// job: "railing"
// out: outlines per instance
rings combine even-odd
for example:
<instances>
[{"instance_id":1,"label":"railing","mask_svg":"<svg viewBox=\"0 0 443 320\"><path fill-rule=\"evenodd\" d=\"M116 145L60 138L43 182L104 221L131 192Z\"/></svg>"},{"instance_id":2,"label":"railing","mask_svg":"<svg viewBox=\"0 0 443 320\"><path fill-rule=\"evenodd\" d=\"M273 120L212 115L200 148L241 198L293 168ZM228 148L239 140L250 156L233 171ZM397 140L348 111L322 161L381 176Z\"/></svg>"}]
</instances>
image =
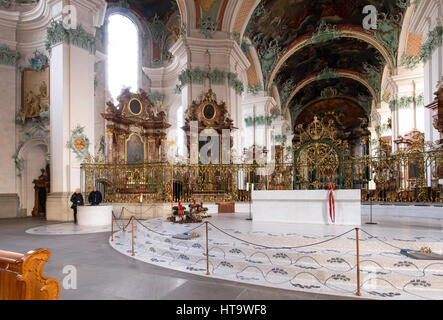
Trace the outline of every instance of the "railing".
<instances>
[{"instance_id":1,"label":"railing","mask_svg":"<svg viewBox=\"0 0 443 320\"><path fill-rule=\"evenodd\" d=\"M339 166L322 163L298 164L296 168L291 164L271 164L265 165L253 164L205 165L158 163L132 164L87 163L82 164L83 190L88 193L94 187L98 187L104 194L104 202L133 203L139 202L152 203L188 202L194 199L206 202L220 202L227 201L246 202L250 200L250 192L246 190L247 183L254 183L256 190L325 189L327 185L334 184L343 189L362 189L362 201L389 202L415 202L426 203L443 202L443 186L441 182L443 175L443 151L430 151L413 153L398 153L391 156L353 158L342 160ZM371 183L375 189L370 193Z\"/></svg>"}]
</instances>

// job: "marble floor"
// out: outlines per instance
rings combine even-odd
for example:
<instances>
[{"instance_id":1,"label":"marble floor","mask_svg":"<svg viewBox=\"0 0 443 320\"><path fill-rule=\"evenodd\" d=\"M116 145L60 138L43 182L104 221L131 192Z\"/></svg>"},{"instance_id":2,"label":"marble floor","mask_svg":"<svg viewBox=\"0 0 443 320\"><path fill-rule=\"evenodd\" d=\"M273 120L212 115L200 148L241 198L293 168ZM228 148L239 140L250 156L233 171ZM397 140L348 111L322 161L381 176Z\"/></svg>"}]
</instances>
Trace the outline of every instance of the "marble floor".
<instances>
[{"instance_id":1,"label":"marble floor","mask_svg":"<svg viewBox=\"0 0 443 320\"><path fill-rule=\"evenodd\" d=\"M91 227L81 226L69 222L67 223L57 223L39 226L30 228L25 231L29 234L40 235L72 235L85 234L105 232L111 232L111 226L89 226Z\"/></svg>"},{"instance_id":2,"label":"marble floor","mask_svg":"<svg viewBox=\"0 0 443 320\"><path fill-rule=\"evenodd\" d=\"M64 282L63 268L68 265L74 265L78 271L78 284L75 290L62 289L60 299L225 299L229 300L242 299L277 300L295 299L355 299L355 233L350 226L331 226L255 223L246 220L246 213L232 215L214 215L209 221L225 233L210 225L210 260L211 276L205 276L206 260L204 252L200 252L204 239L204 228L194 230L201 236L193 240L173 239L171 235L183 233L196 225L174 225L162 220L142 221L136 224L136 258L131 259L130 232L117 232L112 243L107 230L84 230L71 224L50 223L37 218L13 219L0 220L0 249L21 252L36 248L50 248L53 256L45 267L45 274ZM437 261L432 264L409 259L399 254L398 248L419 249L422 245L430 246L434 252L441 253L443 249L443 225L440 219L409 217L373 217L378 225L365 225L370 217L363 215L361 228L386 243L379 241L361 232L363 299L442 299L443 264ZM348 231L349 233L335 240L309 248L300 248L295 251L265 248L259 246L274 247L298 246L331 239ZM380 278L395 275L389 285L369 279L372 274ZM227 248L241 253L242 257L235 257ZM242 243L245 239L255 244ZM256 271L267 266L269 270Z\"/></svg>"},{"instance_id":3,"label":"marble floor","mask_svg":"<svg viewBox=\"0 0 443 320\"><path fill-rule=\"evenodd\" d=\"M356 234L354 228L347 226L329 226L251 222L246 220L247 214L225 215L213 215L209 220L209 262L210 278L214 278L284 289L354 297L356 290ZM443 236L439 219L399 218L384 218L376 225L362 225L360 231L360 253L361 289L364 297L374 299L443 299L443 261L415 260L406 257L400 253L400 249L418 250L424 246L431 247L434 253L443 253ZM110 244L119 252L135 259L159 266L200 275L206 278L205 227L192 224L173 224L163 219L155 219L137 222L134 234L135 257L132 257L132 235L130 230L116 232ZM190 240L177 239L173 236L190 231L198 233L200 237ZM363 221L368 221L365 215Z\"/></svg>"},{"instance_id":4,"label":"marble floor","mask_svg":"<svg viewBox=\"0 0 443 320\"><path fill-rule=\"evenodd\" d=\"M157 266L129 258L119 253L108 244L110 234L105 232L89 234L65 235L40 235L25 233L26 230L43 226L58 225L38 218L0 219L0 249L17 252L25 252L37 248L47 248L51 250L52 256L44 268L45 275L56 278L62 284L66 274L62 273L65 266L75 266L77 270L77 289L61 289L60 300L149 300L153 299L174 300L178 299L191 300L333 300L353 299L348 297L291 291L241 283L229 282L223 280L203 277Z\"/></svg>"}]
</instances>

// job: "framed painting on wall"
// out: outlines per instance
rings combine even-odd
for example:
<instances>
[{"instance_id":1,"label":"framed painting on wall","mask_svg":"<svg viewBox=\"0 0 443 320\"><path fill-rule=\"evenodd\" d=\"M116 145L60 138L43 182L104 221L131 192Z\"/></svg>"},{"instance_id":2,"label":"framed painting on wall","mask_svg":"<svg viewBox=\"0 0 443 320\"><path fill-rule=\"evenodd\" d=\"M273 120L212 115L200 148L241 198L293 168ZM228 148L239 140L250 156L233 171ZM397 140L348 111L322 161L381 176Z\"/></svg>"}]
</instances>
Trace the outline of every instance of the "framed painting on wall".
<instances>
[{"instance_id":1,"label":"framed painting on wall","mask_svg":"<svg viewBox=\"0 0 443 320\"><path fill-rule=\"evenodd\" d=\"M141 137L137 134L132 133L126 142L126 162L129 164L143 163L144 162L145 154L145 145Z\"/></svg>"},{"instance_id":2,"label":"framed painting on wall","mask_svg":"<svg viewBox=\"0 0 443 320\"><path fill-rule=\"evenodd\" d=\"M23 69L22 80L22 105L20 115L22 122L25 123L27 119L31 119L40 116L41 113L49 111L50 98L49 97L49 92L50 79L49 66L45 66L41 71L37 71L30 68Z\"/></svg>"}]
</instances>

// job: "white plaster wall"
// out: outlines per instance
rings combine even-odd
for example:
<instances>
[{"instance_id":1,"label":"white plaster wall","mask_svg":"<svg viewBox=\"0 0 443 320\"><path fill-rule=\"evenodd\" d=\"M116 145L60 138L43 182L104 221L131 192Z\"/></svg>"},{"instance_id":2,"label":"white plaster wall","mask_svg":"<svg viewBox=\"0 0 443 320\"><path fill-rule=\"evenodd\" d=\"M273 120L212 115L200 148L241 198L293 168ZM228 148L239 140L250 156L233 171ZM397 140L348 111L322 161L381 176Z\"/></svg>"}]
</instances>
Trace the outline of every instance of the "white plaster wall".
<instances>
[{"instance_id":1,"label":"white plaster wall","mask_svg":"<svg viewBox=\"0 0 443 320\"><path fill-rule=\"evenodd\" d=\"M16 102L16 92L15 88L16 84L16 67L0 65L0 112L1 110L0 123L1 132L0 139L0 145L2 149L0 153L0 193L16 193L16 175L15 164L12 156L14 155L16 147L15 122Z\"/></svg>"}]
</instances>

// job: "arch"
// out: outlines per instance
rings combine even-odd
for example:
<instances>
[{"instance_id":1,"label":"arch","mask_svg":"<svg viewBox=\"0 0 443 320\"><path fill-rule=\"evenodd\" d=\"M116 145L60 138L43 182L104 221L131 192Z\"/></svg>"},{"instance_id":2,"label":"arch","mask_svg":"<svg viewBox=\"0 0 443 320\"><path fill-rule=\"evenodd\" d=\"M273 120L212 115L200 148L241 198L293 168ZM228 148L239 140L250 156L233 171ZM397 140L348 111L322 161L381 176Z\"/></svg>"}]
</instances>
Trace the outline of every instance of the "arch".
<instances>
[{"instance_id":1,"label":"arch","mask_svg":"<svg viewBox=\"0 0 443 320\"><path fill-rule=\"evenodd\" d=\"M242 39L244 32L251 17L256 7L257 7L261 0L244 0L242 1L237 1L235 14L230 22L229 32L240 35L240 39Z\"/></svg>"},{"instance_id":2,"label":"arch","mask_svg":"<svg viewBox=\"0 0 443 320\"><path fill-rule=\"evenodd\" d=\"M297 116L293 119L292 118L293 124L294 126L299 115L301 115L305 109L309 108L311 106L316 104L321 101L327 100L338 99L348 100L363 109L368 115L369 116L368 112L361 106L358 100L352 97L347 96L343 95L339 95L332 98L319 98L311 101L305 105L298 109L299 111Z\"/></svg>"},{"instance_id":3,"label":"arch","mask_svg":"<svg viewBox=\"0 0 443 320\"><path fill-rule=\"evenodd\" d=\"M46 167L47 163L46 155L49 149L48 143L42 138L34 138L27 141L20 150L17 155L19 159L23 159L24 165L19 184L19 195L21 208L26 209L28 215L30 215L34 206L34 186L32 185L32 181L40 176L42 168ZM39 155L39 150L41 151Z\"/></svg>"},{"instance_id":4,"label":"arch","mask_svg":"<svg viewBox=\"0 0 443 320\"><path fill-rule=\"evenodd\" d=\"M361 40L367 42L373 46L381 53L390 69L390 70L394 70L394 63L389 53L385 47L380 44L377 40L366 31L362 28L353 26L342 26L337 26L336 30L338 35L333 39L327 41L332 41L339 38L353 38ZM312 32L296 40L290 45L288 50L282 55L273 69L270 76L267 89L269 90L278 72L284 63L294 54L298 51L312 44L312 36L316 33Z\"/></svg>"},{"instance_id":5,"label":"arch","mask_svg":"<svg viewBox=\"0 0 443 320\"><path fill-rule=\"evenodd\" d=\"M413 17L415 13L416 6L415 2L412 2L410 7L408 7L404 16L403 23L399 38L399 44L397 58L397 65L399 66L401 65L401 61L402 53L406 51L409 33L409 27L411 24Z\"/></svg>"},{"instance_id":6,"label":"arch","mask_svg":"<svg viewBox=\"0 0 443 320\"><path fill-rule=\"evenodd\" d=\"M349 70L345 70L339 69L341 70L334 70L337 74L339 79L341 77L351 79L357 81L366 87L370 92L375 102L378 103L378 98L375 89L363 78L357 73ZM289 97L286 103L285 108L287 108L292 100L298 92L311 83L322 80L318 78L321 72L309 76L300 82L300 83L294 90Z\"/></svg>"},{"instance_id":7,"label":"arch","mask_svg":"<svg viewBox=\"0 0 443 320\"><path fill-rule=\"evenodd\" d=\"M259 85L263 88L263 76L261 72L260 73L261 66L260 61L257 54L256 50L252 45L249 47L249 51L246 55L247 58L250 63L250 67L245 71L247 76L248 84L251 85Z\"/></svg>"},{"instance_id":8,"label":"arch","mask_svg":"<svg viewBox=\"0 0 443 320\"><path fill-rule=\"evenodd\" d=\"M185 3L187 1L183 0L176 0L179 10L180 16L182 20L182 24L186 26L188 21L188 13L187 9L188 9Z\"/></svg>"}]
</instances>

